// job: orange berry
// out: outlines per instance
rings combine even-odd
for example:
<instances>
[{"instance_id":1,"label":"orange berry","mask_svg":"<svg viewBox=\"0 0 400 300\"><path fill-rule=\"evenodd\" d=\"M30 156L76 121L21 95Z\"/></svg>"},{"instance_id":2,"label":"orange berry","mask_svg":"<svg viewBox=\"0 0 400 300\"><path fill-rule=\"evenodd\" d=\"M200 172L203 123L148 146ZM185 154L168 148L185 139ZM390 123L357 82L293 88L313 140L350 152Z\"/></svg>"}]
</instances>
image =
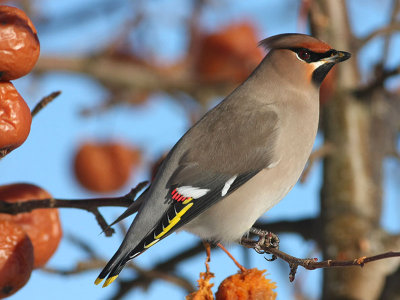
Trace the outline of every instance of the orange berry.
<instances>
[{"instance_id":1,"label":"orange berry","mask_svg":"<svg viewBox=\"0 0 400 300\"><path fill-rule=\"evenodd\" d=\"M11 82L0 82L0 150L6 150L8 152L20 146L25 141L29 134L32 120L31 113L29 108L24 100L15 88Z\"/></svg>"},{"instance_id":2,"label":"orange berry","mask_svg":"<svg viewBox=\"0 0 400 300\"><path fill-rule=\"evenodd\" d=\"M202 80L215 82L226 81L235 83L240 82L247 78L253 70L259 63L262 59L263 53L261 49L257 47L258 39L255 28L251 23L242 23L231 25L216 33L204 37L200 44L199 54L194 67Z\"/></svg>"},{"instance_id":3,"label":"orange berry","mask_svg":"<svg viewBox=\"0 0 400 300\"><path fill-rule=\"evenodd\" d=\"M249 269L244 272L240 272L225 279L220 285L216 294L216 300L272 300L276 299L277 294L272 290L276 288L275 283L271 282L271 280L265 278L264 274L265 270L260 270L253 268L254 269Z\"/></svg>"},{"instance_id":4,"label":"orange berry","mask_svg":"<svg viewBox=\"0 0 400 300\"><path fill-rule=\"evenodd\" d=\"M24 286L29 279L33 268L34 257L32 244L28 236L20 226L10 221L4 220L0 220L0 298L4 298L13 294Z\"/></svg>"},{"instance_id":5,"label":"orange berry","mask_svg":"<svg viewBox=\"0 0 400 300\"><path fill-rule=\"evenodd\" d=\"M0 214L0 220L7 220L12 221L22 227L29 237L32 242L34 250L34 268L38 268L43 267L46 263L56 251L62 236L62 230L59 217L58 209L37 209L27 213L23 213L16 215ZM37 186L24 183L20 183L14 184L0 186L0 201L11 202L22 202L30 200L51 198L52 196L45 190Z\"/></svg>"},{"instance_id":6,"label":"orange berry","mask_svg":"<svg viewBox=\"0 0 400 300\"><path fill-rule=\"evenodd\" d=\"M19 78L27 74L32 70L38 59L40 51L40 46L36 30L30 19L28 17L23 11L15 7L0 5L0 80L3 81L11 80Z\"/></svg>"},{"instance_id":7,"label":"orange berry","mask_svg":"<svg viewBox=\"0 0 400 300\"><path fill-rule=\"evenodd\" d=\"M82 186L92 191L102 193L112 192L117 190L124 186L130 178L132 171L132 166L140 164L140 151L119 143L115 143L111 142L107 143L93 143L87 142L80 146L75 157L74 168L76 177Z\"/></svg>"}]
</instances>

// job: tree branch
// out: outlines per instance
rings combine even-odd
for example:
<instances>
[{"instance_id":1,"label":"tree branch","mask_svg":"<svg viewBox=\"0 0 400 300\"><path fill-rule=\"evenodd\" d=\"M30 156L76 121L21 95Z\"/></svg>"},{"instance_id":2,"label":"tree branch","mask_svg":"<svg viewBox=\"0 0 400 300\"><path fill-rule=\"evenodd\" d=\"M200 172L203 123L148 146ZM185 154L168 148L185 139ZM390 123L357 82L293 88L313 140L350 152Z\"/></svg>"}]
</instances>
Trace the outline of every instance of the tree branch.
<instances>
[{"instance_id":1,"label":"tree branch","mask_svg":"<svg viewBox=\"0 0 400 300\"><path fill-rule=\"evenodd\" d=\"M125 266L133 270L138 273L137 277L131 280L118 280L120 287L118 290L117 295L122 293L124 294L135 287L140 287L147 288L155 280L163 280L176 285L186 290L186 292L192 292L195 290L190 281L183 277L172 273L171 268L161 268L156 265L154 268L147 270L131 262ZM59 274L65 276L79 274L83 272L100 269L108 262L99 258L92 246L85 241L75 236L68 236L69 240L80 248L91 257L86 261L80 261L72 269L45 268L41 269L45 272ZM178 260L174 257L168 261L181 262L181 259L186 259L196 254L198 254L191 248L177 256ZM172 269L176 266L169 265ZM193 248L197 249L197 245ZM187 254L191 255L188 257Z\"/></svg>"},{"instance_id":2,"label":"tree branch","mask_svg":"<svg viewBox=\"0 0 400 300\"><path fill-rule=\"evenodd\" d=\"M40 100L40 101L34 108L31 112L32 117L33 117L42 109L49 103L54 99L61 94L61 91L56 91L45 97ZM6 148L4 149L0 149L0 159L4 158L5 156L9 154L12 150Z\"/></svg>"},{"instance_id":3,"label":"tree branch","mask_svg":"<svg viewBox=\"0 0 400 300\"><path fill-rule=\"evenodd\" d=\"M35 117L37 114L39 112L45 107L52 101L61 94L61 91L55 91L57 92L52 92L51 94L47 96L42 98L36 106L32 109L31 113L32 117Z\"/></svg>"},{"instance_id":4,"label":"tree branch","mask_svg":"<svg viewBox=\"0 0 400 300\"><path fill-rule=\"evenodd\" d=\"M354 93L358 98L362 98L367 95L371 94L375 89L382 87L386 79L387 79L393 76L398 75L400 74L400 65L394 68L387 69L383 69L382 65L377 65L375 69L375 74L374 78L371 82L366 85L356 89Z\"/></svg>"},{"instance_id":5,"label":"tree branch","mask_svg":"<svg viewBox=\"0 0 400 300\"><path fill-rule=\"evenodd\" d=\"M400 257L400 252L390 251L369 257L365 256L351 260L328 260L320 261L316 258L307 258L303 259L292 256L282 251L275 247L270 246L269 239L260 239L259 241L255 241L247 238L243 238L241 242L244 247L255 249L259 253L265 253L272 254L272 259L267 260L272 260L279 258L285 261L289 264L290 269L289 278L290 282L294 281L298 267L300 266L308 270L313 270L323 268L341 267L358 266L363 267L367 263L384 259L396 257Z\"/></svg>"},{"instance_id":6,"label":"tree branch","mask_svg":"<svg viewBox=\"0 0 400 300\"><path fill-rule=\"evenodd\" d=\"M396 31L399 31L400 29L400 24L399 22L395 22L395 23L388 24L386 27L382 27L372 32L363 38L359 39L356 46L357 46L358 49L362 48L365 45L370 41L375 38L382 35L387 35L391 34Z\"/></svg>"},{"instance_id":7,"label":"tree branch","mask_svg":"<svg viewBox=\"0 0 400 300\"><path fill-rule=\"evenodd\" d=\"M14 215L21 213L29 212L36 209L51 208L71 208L82 209L94 214L98 223L107 236L111 236L114 230L110 228L104 218L97 209L100 207L107 206L130 207L132 213L136 212L140 205L140 201L136 201L134 200L136 196L149 182L141 182L127 194L121 197L99 198L85 199L77 200L48 198L50 199L33 199L28 201L9 203L0 199L0 213L4 213Z\"/></svg>"},{"instance_id":8,"label":"tree branch","mask_svg":"<svg viewBox=\"0 0 400 300\"><path fill-rule=\"evenodd\" d=\"M203 82L200 86L198 80L184 68L176 68L169 70L164 70L151 66L139 61L123 61L103 53L99 53L90 57L76 58L52 57L41 57L35 67L35 71L39 73L43 72L58 71L74 72L86 74L97 80L112 91L144 92L164 92L174 96L182 92L188 94L201 103L205 103L213 97L226 94L232 90L236 86L230 82L220 83L211 83ZM118 70L114 72L110 75L110 70Z\"/></svg>"}]
</instances>

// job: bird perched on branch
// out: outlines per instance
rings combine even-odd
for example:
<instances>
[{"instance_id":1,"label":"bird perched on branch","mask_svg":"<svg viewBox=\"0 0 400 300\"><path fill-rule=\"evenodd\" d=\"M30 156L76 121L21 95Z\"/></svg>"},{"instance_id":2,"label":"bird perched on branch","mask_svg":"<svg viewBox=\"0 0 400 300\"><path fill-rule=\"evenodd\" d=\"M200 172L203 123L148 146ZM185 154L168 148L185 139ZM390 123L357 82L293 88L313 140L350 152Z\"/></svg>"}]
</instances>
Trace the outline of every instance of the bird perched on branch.
<instances>
[{"instance_id":1,"label":"bird perched on branch","mask_svg":"<svg viewBox=\"0 0 400 300\"><path fill-rule=\"evenodd\" d=\"M203 116L175 145L161 165L153 183L138 199L142 204L120 247L96 279L96 285L107 277L103 287L109 285L120 273L126 263L178 229L194 233L204 240L225 243L239 241L242 236L247 233L258 218L283 198L297 182L310 154L317 133L319 114L319 86L329 71L335 64L350 58L350 53L333 49L327 44L313 37L302 34L283 34L267 38L259 43L269 52L248 78L218 105ZM118 220L130 214L129 208Z\"/></svg>"}]
</instances>

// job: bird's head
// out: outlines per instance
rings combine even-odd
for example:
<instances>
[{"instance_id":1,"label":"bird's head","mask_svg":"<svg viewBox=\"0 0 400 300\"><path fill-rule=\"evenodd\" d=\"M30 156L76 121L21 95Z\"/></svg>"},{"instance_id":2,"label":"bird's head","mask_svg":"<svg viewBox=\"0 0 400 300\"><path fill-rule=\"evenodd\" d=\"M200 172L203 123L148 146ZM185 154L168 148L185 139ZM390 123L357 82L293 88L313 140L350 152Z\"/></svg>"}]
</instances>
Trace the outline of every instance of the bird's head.
<instances>
[{"instance_id":1,"label":"bird's head","mask_svg":"<svg viewBox=\"0 0 400 300\"><path fill-rule=\"evenodd\" d=\"M274 67L280 74L284 74L286 78L294 83L309 83L313 86L317 86L318 88L329 71L335 64L347 60L352 55L347 52L335 50L326 43L311 36L303 34L282 34L270 37L260 42L260 46L264 47L269 53L268 55Z\"/></svg>"}]
</instances>

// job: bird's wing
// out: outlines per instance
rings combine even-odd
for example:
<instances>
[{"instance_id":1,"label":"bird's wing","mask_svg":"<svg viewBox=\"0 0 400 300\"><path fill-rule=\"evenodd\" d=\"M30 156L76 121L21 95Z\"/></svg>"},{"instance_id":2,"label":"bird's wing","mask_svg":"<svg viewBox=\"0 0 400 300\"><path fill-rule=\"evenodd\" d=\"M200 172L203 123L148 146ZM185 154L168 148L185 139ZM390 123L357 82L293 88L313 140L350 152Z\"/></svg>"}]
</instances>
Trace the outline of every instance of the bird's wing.
<instances>
[{"instance_id":1,"label":"bird's wing","mask_svg":"<svg viewBox=\"0 0 400 300\"><path fill-rule=\"evenodd\" d=\"M274 149L279 133L277 124L278 120L277 114L271 110L256 110L250 106L242 105L240 109L226 105L219 105L208 113L193 127L185 135L171 151L161 168L154 184L150 188L142 205L121 246L100 274L96 282L97 284L108 275L105 286L111 283L117 276L127 262L136 257L167 236L237 189L263 169L273 165L277 159Z\"/></svg>"},{"instance_id":2,"label":"bird's wing","mask_svg":"<svg viewBox=\"0 0 400 300\"><path fill-rule=\"evenodd\" d=\"M188 222L213 205L240 187L260 171L274 164L278 158L274 152L274 146L278 137L277 125L278 119L276 112L270 110L264 111L256 111L252 110L246 111L240 111L240 118L233 113L225 113L214 110L216 117L208 115L208 122L201 122L191 129L187 139L182 141L174 151L178 152L179 159L164 188L167 192L162 199L157 200L168 204L162 216L138 246L133 249L130 256L134 256L153 245ZM169 170L167 165L164 170Z\"/></svg>"}]
</instances>

